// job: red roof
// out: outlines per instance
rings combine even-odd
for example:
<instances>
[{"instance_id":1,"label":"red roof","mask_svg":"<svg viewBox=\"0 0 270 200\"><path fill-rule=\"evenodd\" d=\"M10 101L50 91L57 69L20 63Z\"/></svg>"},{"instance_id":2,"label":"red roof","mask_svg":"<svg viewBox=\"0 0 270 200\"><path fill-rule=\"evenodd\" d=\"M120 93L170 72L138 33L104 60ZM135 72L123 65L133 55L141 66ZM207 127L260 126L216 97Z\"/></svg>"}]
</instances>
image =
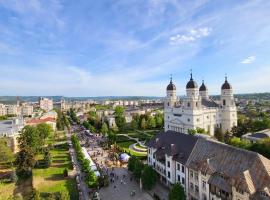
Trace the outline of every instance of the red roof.
<instances>
[{"instance_id":1,"label":"red roof","mask_svg":"<svg viewBox=\"0 0 270 200\"><path fill-rule=\"evenodd\" d=\"M55 118L49 117L48 118L42 119L32 119L27 121L26 123L29 124L36 124L50 122L55 122Z\"/></svg>"}]
</instances>

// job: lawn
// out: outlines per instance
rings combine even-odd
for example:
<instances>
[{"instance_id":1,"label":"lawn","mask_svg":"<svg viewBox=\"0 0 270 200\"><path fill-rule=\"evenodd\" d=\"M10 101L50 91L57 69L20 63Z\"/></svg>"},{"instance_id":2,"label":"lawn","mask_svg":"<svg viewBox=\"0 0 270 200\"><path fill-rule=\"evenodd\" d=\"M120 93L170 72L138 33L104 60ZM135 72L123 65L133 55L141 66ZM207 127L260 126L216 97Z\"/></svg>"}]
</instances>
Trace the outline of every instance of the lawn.
<instances>
[{"instance_id":1,"label":"lawn","mask_svg":"<svg viewBox=\"0 0 270 200\"><path fill-rule=\"evenodd\" d=\"M116 144L119 145L123 150L131 155L143 158L146 157L147 153L144 153L136 152L130 149L129 148L130 144L131 145L135 143L133 141L130 141L126 142L121 142Z\"/></svg>"},{"instance_id":2,"label":"lawn","mask_svg":"<svg viewBox=\"0 0 270 200\"><path fill-rule=\"evenodd\" d=\"M12 200L13 198L13 190L14 192L16 185L15 187L15 183L1 183L0 181L0 200L10 200L8 199Z\"/></svg>"},{"instance_id":3,"label":"lawn","mask_svg":"<svg viewBox=\"0 0 270 200\"><path fill-rule=\"evenodd\" d=\"M66 147L61 147L63 148L58 148L50 151L52 159L52 165L48 168L42 169L34 169L33 172L33 187L38 190L41 194L42 197L46 197L49 193L64 192L70 193L71 199L78 199L78 194L75 179L70 177L65 178L63 175L63 172L65 168L69 169L71 164L69 155L68 151ZM71 170L69 170L70 174Z\"/></svg>"}]
</instances>

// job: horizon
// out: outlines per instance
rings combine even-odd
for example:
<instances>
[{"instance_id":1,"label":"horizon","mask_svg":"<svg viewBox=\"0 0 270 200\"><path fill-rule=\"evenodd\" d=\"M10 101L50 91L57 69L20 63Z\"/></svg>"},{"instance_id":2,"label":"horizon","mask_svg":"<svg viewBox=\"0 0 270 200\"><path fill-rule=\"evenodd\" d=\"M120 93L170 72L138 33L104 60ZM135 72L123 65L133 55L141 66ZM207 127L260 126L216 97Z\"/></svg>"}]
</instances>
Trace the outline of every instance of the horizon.
<instances>
[{"instance_id":1,"label":"horizon","mask_svg":"<svg viewBox=\"0 0 270 200\"><path fill-rule=\"evenodd\" d=\"M31 0L26 4L18 0L6 1L0 1L0 71L1 75L0 96L54 96L58 94L69 97L90 96L165 96L171 73L177 89L177 94L185 94L185 86L189 79L190 68L193 70L193 76L199 87L203 79L211 95L218 95L226 73L235 94L270 92L270 81L269 83L270 65L269 55L270 49L270 2L265 0L243 1L213 1L203 0L191 2L172 0L133 0L129 1L121 0L113 2L107 0L97 1L81 0L79 4L74 1L51 0L47 1Z\"/></svg>"}]
</instances>

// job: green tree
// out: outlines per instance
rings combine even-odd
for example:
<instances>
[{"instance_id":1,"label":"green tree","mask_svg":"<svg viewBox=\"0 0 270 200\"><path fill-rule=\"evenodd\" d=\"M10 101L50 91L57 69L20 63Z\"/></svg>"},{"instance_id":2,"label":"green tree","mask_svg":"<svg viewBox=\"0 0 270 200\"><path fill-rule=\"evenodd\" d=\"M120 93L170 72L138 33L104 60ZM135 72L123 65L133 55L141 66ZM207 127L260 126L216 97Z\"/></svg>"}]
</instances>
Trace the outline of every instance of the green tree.
<instances>
[{"instance_id":1,"label":"green tree","mask_svg":"<svg viewBox=\"0 0 270 200\"><path fill-rule=\"evenodd\" d=\"M51 164L52 160L51 159L51 155L48 149L46 149L44 153L44 159L45 167L47 167L48 168Z\"/></svg>"},{"instance_id":2,"label":"green tree","mask_svg":"<svg viewBox=\"0 0 270 200\"><path fill-rule=\"evenodd\" d=\"M169 200L185 200L186 198L185 192L183 188L180 184L181 183L178 183L174 184L169 193Z\"/></svg>"},{"instance_id":3,"label":"green tree","mask_svg":"<svg viewBox=\"0 0 270 200\"><path fill-rule=\"evenodd\" d=\"M22 149L17 153L17 155L15 163L17 167L16 168L16 172L19 177L27 177L31 175L32 168L34 167L35 163L34 154L30 148L28 147L26 147Z\"/></svg>"},{"instance_id":4,"label":"green tree","mask_svg":"<svg viewBox=\"0 0 270 200\"><path fill-rule=\"evenodd\" d=\"M138 159L135 163L134 167L134 171L133 172L135 177L139 179L140 178L141 178L142 171L144 167L144 164L139 160Z\"/></svg>"},{"instance_id":5,"label":"green tree","mask_svg":"<svg viewBox=\"0 0 270 200\"><path fill-rule=\"evenodd\" d=\"M18 139L18 142L20 150L27 149L30 151L32 152L30 153L36 154L38 150L40 147L40 143L39 132L37 128L36 127L27 125L22 130L20 135Z\"/></svg>"},{"instance_id":6,"label":"green tree","mask_svg":"<svg viewBox=\"0 0 270 200\"><path fill-rule=\"evenodd\" d=\"M142 118L140 126L141 129L145 130L147 127L146 119L144 118Z\"/></svg>"},{"instance_id":7,"label":"green tree","mask_svg":"<svg viewBox=\"0 0 270 200\"><path fill-rule=\"evenodd\" d=\"M161 113L157 113L159 114L156 114L155 118L156 122L156 126L159 128L163 128L164 125L163 116Z\"/></svg>"},{"instance_id":8,"label":"green tree","mask_svg":"<svg viewBox=\"0 0 270 200\"><path fill-rule=\"evenodd\" d=\"M125 110L124 107L120 106L116 106L114 111L115 119L116 124L119 129L119 130L123 131L124 127L125 127L126 121L124 115Z\"/></svg>"},{"instance_id":9,"label":"green tree","mask_svg":"<svg viewBox=\"0 0 270 200\"><path fill-rule=\"evenodd\" d=\"M188 134L191 135L195 135L197 133L195 129L188 129Z\"/></svg>"},{"instance_id":10,"label":"green tree","mask_svg":"<svg viewBox=\"0 0 270 200\"><path fill-rule=\"evenodd\" d=\"M134 130L138 129L138 123L134 118L131 122L131 126L130 124L132 130Z\"/></svg>"},{"instance_id":11,"label":"green tree","mask_svg":"<svg viewBox=\"0 0 270 200\"><path fill-rule=\"evenodd\" d=\"M106 135L107 134L109 130L107 125L108 124L104 122L102 125L101 129L101 133L104 135Z\"/></svg>"},{"instance_id":12,"label":"green tree","mask_svg":"<svg viewBox=\"0 0 270 200\"><path fill-rule=\"evenodd\" d=\"M224 135L221 130L221 128L215 128L215 130L214 135L217 140L221 142L224 142Z\"/></svg>"},{"instance_id":13,"label":"green tree","mask_svg":"<svg viewBox=\"0 0 270 200\"><path fill-rule=\"evenodd\" d=\"M128 170L133 172L135 168L135 164L138 160L137 157L133 156L131 156L128 161Z\"/></svg>"},{"instance_id":14,"label":"green tree","mask_svg":"<svg viewBox=\"0 0 270 200\"><path fill-rule=\"evenodd\" d=\"M0 141L0 162L2 162L11 163L14 159L14 155L11 150L12 149L8 146L8 142L6 138L1 138Z\"/></svg>"},{"instance_id":15,"label":"green tree","mask_svg":"<svg viewBox=\"0 0 270 200\"><path fill-rule=\"evenodd\" d=\"M149 129L154 128L156 127L156 122L154 117L150 116L147 121L147 124L148 128L151 128Z\"/></svg>"},{"instance_id":16,"label":"green tree","mask_svg":"<svg viewBox=\"0 0 270 200\"><path fill-rule=\"evenodd\" d=\"M151 190L156 183L157 179L157 175L155 171L151 166L147 166L145 167L144 168L142 174L142 182L144 189Z\"/></svg>"},{"instance_id":17,"label":"green tree","mask_svg":"<svg viewBox=\"0 0 270 200\"><path fill-rule=\"evenodd\" d=\"M53 130L51 126L51 125L44 123L40 123L42 124L38 124L37 127L38 135L40 140L40 144L43 145L45 144L45 141L51 134L52 136Z\"/></svg>"}]
</instances>

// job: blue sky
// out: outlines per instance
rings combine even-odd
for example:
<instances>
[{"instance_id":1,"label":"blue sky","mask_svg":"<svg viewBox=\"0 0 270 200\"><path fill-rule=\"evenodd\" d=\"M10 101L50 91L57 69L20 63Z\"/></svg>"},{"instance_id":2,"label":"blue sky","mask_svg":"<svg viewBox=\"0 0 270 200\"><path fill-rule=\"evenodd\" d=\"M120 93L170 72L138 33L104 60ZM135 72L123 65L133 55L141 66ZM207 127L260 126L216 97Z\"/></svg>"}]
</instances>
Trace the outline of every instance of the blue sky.
<instances>
[{"instance_id":1,"label":"blue sky","mask_svg":"<svg viewBox=\"0 0 270 200\"><path fill-rule=\"evenodd\" d=\"M189 78L189 72L192 67L195 80L200 84L203 78L208 87L210 94L219 94L226 73L235 93L264 92L270 92L270 0L264 0L165 0L39 0L0 0L0 72L1 76L0 95L50 95L83 96L132 95L152 95L163 96L171 73L177 88L177 94L182 95L185 91L185 85Z\"/></svg>"}]
</instances>

